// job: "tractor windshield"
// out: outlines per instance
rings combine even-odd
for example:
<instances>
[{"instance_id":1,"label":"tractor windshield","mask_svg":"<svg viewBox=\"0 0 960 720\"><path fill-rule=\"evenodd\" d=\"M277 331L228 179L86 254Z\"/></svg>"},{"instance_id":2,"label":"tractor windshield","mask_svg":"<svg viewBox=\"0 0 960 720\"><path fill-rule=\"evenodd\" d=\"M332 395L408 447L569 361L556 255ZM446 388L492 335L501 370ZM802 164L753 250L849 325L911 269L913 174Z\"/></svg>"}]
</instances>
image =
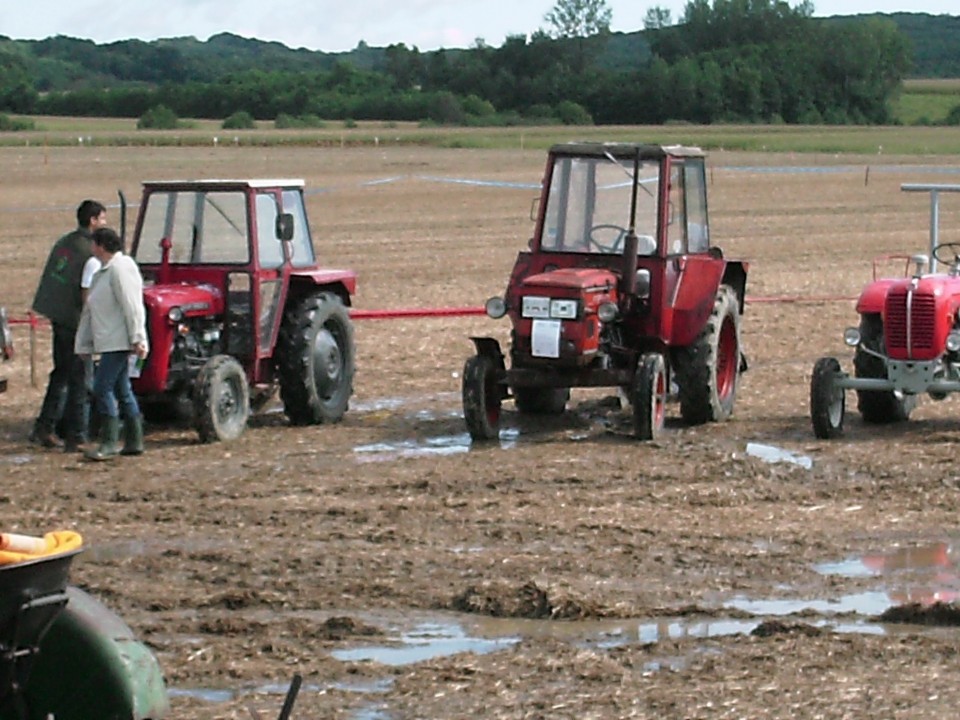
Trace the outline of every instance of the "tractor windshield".
<instances>
[{"instance_id":1,"label":"tractor windshield","mask_svg":"<svg viewBox=\"0 0 960 720\"><path fill-rule=\"evenodd\" d=\"M616 159L609 155L604 157L560 157L555 160L548 195L540 246L544 251L610 254L622 254L630 222L631 198L634 184L632 159ZM657 162L639 165L638 177L636 227L639 254L653 254L656 250L657 201L660 170Z\"/></svg>"},{"instance_id":2,"label":"tractor windshield","mask_svg":"<svg viewBox=\"0 0 960 720\"><path fill-rule=\"evenodd\" d=\"M246 264L249 260L246 197L241 191L172 191L151 193L147 200L136 258L139 263L159 263L161 259L160 239L167 238L171 241L170 262L196 264Z\"/></svg>"}]
</instances>

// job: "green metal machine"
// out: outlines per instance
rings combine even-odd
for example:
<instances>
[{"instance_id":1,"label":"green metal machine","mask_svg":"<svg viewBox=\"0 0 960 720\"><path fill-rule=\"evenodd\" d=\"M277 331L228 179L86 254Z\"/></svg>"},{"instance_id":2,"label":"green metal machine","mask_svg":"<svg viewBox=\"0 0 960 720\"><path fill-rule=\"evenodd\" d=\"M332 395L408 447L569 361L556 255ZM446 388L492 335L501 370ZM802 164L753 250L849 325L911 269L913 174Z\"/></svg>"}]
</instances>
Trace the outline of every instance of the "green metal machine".
<instances>
[{"instance_id":1,"label":"green metal machine","mask_svg":"<svg viewBox=\"0 0 960 720\"><path fill-rule=\"evenodd\" d=\"M166 716L169 706L161 670L151 651L136 639L130 629L117 615L84 591L66 585L70 563L78 550L25 562L0 566L0 720L46 720L53 717L59 720L158 720Z\"/></svg>"}]
</instances>

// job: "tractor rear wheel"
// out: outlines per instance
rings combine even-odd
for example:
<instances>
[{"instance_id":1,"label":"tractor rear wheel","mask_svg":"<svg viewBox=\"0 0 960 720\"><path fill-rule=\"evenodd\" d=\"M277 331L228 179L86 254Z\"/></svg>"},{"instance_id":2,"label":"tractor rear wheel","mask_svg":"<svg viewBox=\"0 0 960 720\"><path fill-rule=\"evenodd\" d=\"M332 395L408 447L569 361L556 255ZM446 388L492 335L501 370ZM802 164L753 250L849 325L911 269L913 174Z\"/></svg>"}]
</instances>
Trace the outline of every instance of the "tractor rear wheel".
<instances>
[{"instance_id":1,"label":"tractor rear wheel","mask_svg":"<svg viewBox=\"0 0 960 720\"><path fill-rule=\"evenodd\" d=\"M555 415L562 414L570 397L570 388L527 388L514 388L513 393L516 407L520 412L528 414Z\"/></svg>"},{"instance_id":2,"label":"tractor rear wheel","mask_svg":"<svg viewBox=\"0 0 960 720\"><path fill-rule=\"evenodd\" d=\"M499 437L501 409L503 389L498 380L500 368L494 358L484 355L473 355L465 362L462 379L462 399L465 421L469 432L473 440L493 440Z\"/></svg>"},{"instance_id":3,"label":"tractor rear wheel","mask_svg":"<svg viewBox=\"0 0 960 720\"><path fill-rule=\"evenodd\" d=\"M675 364L679 394L681 415L688 424L696 424L727 419L733 411L741 367L739 298L731 286L721 285L717 293L713 310L702 331L692 345L677 350Z\"/></svg>"},{"instance_id":4,"label":"tractor rear wheel","mask_svg":"<svg viewBox=\"0 0 960 720\"><path fill-rule=\"evenodd\" d=\"M352 322L340 298L333 293L322 292L307 297L285 315L278 342L280 394L285 413L295 426L339 421L346 411L353 388L355 365L355 352Z\"/></svg>"},{"instance_id":5,"label":"tractor rear wheel","mask_svg":"<svg viewBox=\"0 0 960 720\"><path fill-rule=\"evenodd\" d=\"M654 440L659 437L664 427L667 390L666 370L663 356L658 353L646 353L640 359L634 379L631 402L633 410L635 436L641 440Z\"/></svg>"},{"instance_id":6,"label":"tractor rear wheel","mask_svg":"<svg viewBox=\"0 0 960 720\"><path fill-rule=\"evenodd\" d=\"M817 439L833 439L842 435L845 410L845 391L834 382L841 371L839 362L834 357L824 357L816 361L811 379L810 394L810 410L813 429Z\"/></svg>"},{"instance_id":7,"label":"tractor rear wheel","mask_svg":"<svg viewBox=\"0 0 960 720\"><path fill-rule=\"evenodd\" d=\"M858 390L858 410L866 423L882 424L906 421L917 403L917 397L890 390L884 391ZM886 379L887 375L885 363L882 358L872 355L863 348L885 354L883 322L880 314L862 314L860 324L861 342L854 355L854 372L856 378L875 378Z\"/></svg>"},{"instance_id":8,"label":"tractor rear wheel","mask_svg":"<svg viewBox=\"0 0 960 720\"><path fill-rule=\"evenodd\" d=\"M202 442L227 441L234 440L242 434L246 426L250 411L249 400L249 388L245 372L237 359L227 355L216 355L208 360L201 369L194 383L193 398L193 422Z\"/></svg>"}]
</instances>

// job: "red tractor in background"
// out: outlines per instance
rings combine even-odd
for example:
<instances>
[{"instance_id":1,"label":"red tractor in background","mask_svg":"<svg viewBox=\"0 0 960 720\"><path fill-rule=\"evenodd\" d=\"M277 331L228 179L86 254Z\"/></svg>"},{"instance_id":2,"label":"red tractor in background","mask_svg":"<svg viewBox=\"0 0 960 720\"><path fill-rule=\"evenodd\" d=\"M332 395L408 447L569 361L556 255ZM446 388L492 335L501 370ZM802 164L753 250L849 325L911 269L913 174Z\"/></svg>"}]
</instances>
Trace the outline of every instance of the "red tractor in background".
<instances>
[{"instance_id":1,"label":"red tractor in background","mask_svg":"<svg viewBox=\"0 0 960 720\"><path fill-rule=\"evenodd\" d=\"M549 151L534 233L527 250L518 255L504 296L488 299L485 310L491 318L509 317L512 325L509 369L497 339L474 336L476 354L466 361L461 382L465 422L474 441L498 438L502 401L511 397L520 413L563 413L572 387L622 387L632 405L634 434L641 439L655 439L664 428L666 403L673 387L678 389L681 417L690 424L724 420L732 413L740 374L746 367L741 347L740 328L748 266L743 261L725 259L720 249L710 244L704 152L697 148L646 144L573 143L554 145Z\"/></svg>"},{"instance_id":2,"label":"red tractor in background","mask_svg":"<svg viewBox=\"0 0 960 720\"><path fill-rule=\"evenodd\" d=\"M206 180L145 182L130 251L144 275L144 298L151 352L133 385L147 417L190 417L202 441L231 440L242 434L251 411L263 406L278 386L285 413L294 425L340 421L348 406L355 367L353 328L347 310L356 287L356 273L318 266L306 214L302 180Z\"/></svg>"},{"instance_id":3,"label":"red tractor in background","mask_svg":"<svg viewBox=\"0 0 960 720\"><path fill-rule=\"evenodd\" d=\"M815 362L810 385L810 414L815 435L822 439L836 438L843 434L846 389L855 389L858 399L858 408L864 422L874 424L898 422L908 419L922 393L938 401L960 390L960 242L939 243L939 192L960 192L960 185L904 184L902 190L930 192L931 198L930 256L919 254L908 257L907 276L878 278L876 261L874 265L874 280L863 289L856 303L859 325L845 329L843 342L854 350L853 377L844 371L835 357L822 357ZM937 262L946 266L947 272L937 272Z\"/></svg>"}]
</instances>

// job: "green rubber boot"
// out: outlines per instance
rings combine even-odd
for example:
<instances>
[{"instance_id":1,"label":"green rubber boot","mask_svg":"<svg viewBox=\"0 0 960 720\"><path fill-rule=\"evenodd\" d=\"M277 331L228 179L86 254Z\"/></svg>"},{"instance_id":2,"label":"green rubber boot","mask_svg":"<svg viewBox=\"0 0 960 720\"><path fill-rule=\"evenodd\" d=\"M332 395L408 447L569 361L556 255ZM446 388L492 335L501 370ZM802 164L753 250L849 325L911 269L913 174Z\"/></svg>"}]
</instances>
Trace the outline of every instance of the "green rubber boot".
<instances>
[{"instance_id":1,"label":"green rubber boot","mask_svg":"<svg viewBox=\"0 0 960 720\"><path fill-rule=\"evenodd\" d=\"M124 455L141 455L144 451L144 445L143 422L142 416L139 415L132 418L125 418L124 423L124 444L120 454Z\"/></svg>"},{"instance_id":2,"label":"green rubber boot","mask_svg":"<svg viewBox=\"0 0 960 720\"><path fill-rule=\"evenodd\" d=\"M111 459L117 456L120 451L119 444L119 418L115 417L104 417L101 419L100 438L100 445L95 449L91 449L84 453L84 458L95 461L103 461Z\"/></svg>"}]
</instances>

